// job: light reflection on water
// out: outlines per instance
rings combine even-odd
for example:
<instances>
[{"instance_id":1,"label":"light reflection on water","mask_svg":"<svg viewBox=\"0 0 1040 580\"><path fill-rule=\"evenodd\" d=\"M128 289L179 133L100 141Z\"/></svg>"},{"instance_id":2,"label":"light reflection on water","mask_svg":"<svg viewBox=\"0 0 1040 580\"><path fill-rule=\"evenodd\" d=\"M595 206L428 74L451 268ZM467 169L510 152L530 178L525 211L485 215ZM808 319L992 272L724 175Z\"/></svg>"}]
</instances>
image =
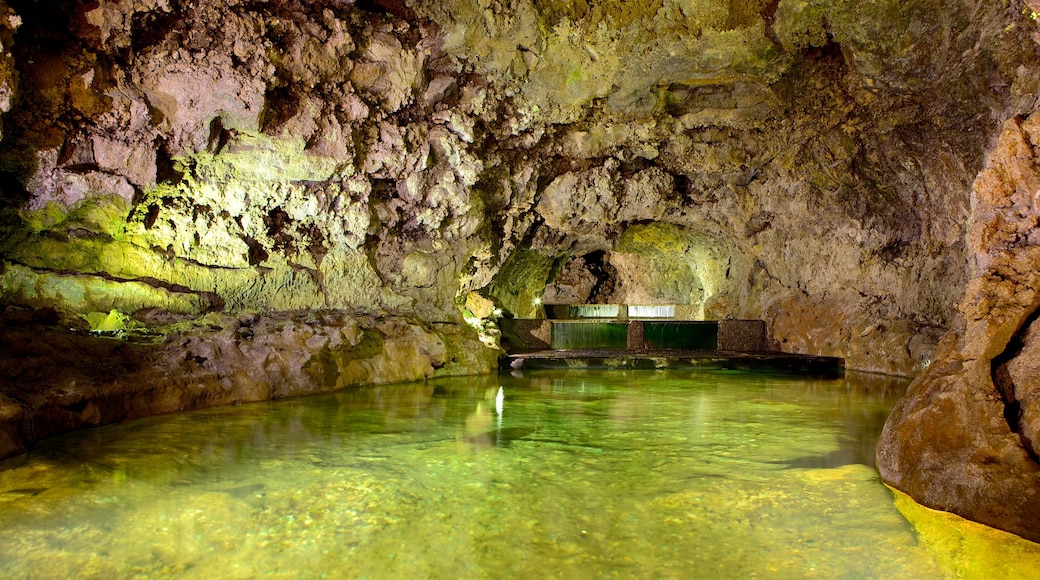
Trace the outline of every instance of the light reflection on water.
<instances>
[{"instance_id":1,"label":"light reflection on water","mask_svg":"<svg viewBox=\"0 0 1040 580\"><path fill-rule=\"evenodd\" d=\"M875 442L885 418L906 383L854 375L839 381L819 381L733 372L547 371L510 376L437 380L426 383L355 389L332 395L147 419L48 440L30 455L0 464L0 569L5 577L182 577L186 578L339 577L397 578L604 577L944 577L961 573L922 543L872 469Z\"/></svg>"}]
</instances>

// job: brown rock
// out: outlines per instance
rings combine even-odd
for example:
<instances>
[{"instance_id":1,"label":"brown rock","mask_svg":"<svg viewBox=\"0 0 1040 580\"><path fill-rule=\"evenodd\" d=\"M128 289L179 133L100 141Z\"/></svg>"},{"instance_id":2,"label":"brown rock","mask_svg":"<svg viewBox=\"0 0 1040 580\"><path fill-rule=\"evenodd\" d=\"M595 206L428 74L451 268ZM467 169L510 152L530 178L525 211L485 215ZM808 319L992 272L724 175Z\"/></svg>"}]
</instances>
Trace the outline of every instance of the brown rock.
<instances>
[{"instance_id":1,"label":"brown rock","mask_svg":"<svg viewBox=\"0 0 1040 580\"><path fill-rule=\"evenodd\" d=\"M20 454L38 440L64 432L160 414L333 391L358 385L421 380L430 377L488 373L496 367L498 351L485 347L467 326L441 325L435 329L399 318L357 318L338 311L241 317L209 316L204 323L170 333L162 343L130 342L43 326L12 314L0 331L0 458Z\"/></svg>"},{"instance_id":2,"label":"brown rock","mask_svg":"<svg viewBox=\"0 0 1040 580\"><path fill-rule=\"evenodd\" d=\"M1040 193L1040 112L1027 119L1013 118L1006 123L998 145L973 187L975 214L969 237L981 275L972 280L960 308L963 326L945 339L946 345L928 370L913 383L890 417L878 445L878 466L884 480L923 504L1040 541L1040 464L1036 454L1040 354L1033 322L1040 307L1040 248L1027 233L1035 227L1039 211L1035 199Z\"/></svg>"},{"instance_id":3,"label":"brown rock","mask_svg":"<svg viewBox=\"0 0 1040 580\"><path fill-rule=\"evenodd\" d=\"M24 425L25 411L19 404L0 393L0 459L20 454L26 451L24 436Z\"/></svg>"}]
</instances>

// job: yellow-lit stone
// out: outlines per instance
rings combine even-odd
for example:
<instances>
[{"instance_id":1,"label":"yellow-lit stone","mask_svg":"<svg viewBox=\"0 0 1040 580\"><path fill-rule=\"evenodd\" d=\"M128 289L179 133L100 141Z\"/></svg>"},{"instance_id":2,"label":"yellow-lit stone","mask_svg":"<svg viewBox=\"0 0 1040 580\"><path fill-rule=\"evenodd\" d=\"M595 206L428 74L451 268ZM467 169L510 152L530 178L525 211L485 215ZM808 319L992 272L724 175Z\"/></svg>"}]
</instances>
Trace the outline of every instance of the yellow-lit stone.
<instances>
[{"instance_id":1,"label":"yellow-lit stone","mask_svg":"<svg viewBox=\"0 0 1040 580\"><path fill-rule=\"evenodd\" d=\"M1011 534L976 523L947 512L938 511L922 506L900 491L890 488L894 495L896 507L914 527L921 541L937 559L951 577L975 580L986 580L994 578L1033 578L1040 569L1040 545Z\"/></svg>"}]
</instances>

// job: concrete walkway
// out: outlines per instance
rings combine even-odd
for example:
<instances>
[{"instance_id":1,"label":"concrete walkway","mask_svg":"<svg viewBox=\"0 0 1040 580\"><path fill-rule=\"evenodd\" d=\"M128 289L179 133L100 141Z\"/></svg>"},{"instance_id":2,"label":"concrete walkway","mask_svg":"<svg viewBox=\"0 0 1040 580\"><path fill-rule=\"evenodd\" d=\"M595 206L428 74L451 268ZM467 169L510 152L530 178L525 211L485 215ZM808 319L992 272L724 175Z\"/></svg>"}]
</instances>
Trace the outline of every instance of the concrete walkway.
<instances>
[{"instance_id":1,"label":"concrete walkway","mask_svg":"<svg viewBox=\"0 0 1040 580\"><path fill-rule=\"evenodd\" d=\"M518 369L577 368L636 369L682 369L687 368L767 371L793 373L820 378L838 378L844 375L844 359L836 357L805 355L775 352L745 352L710 350L636 350L614 349L561 349L511 353L500 358L500 368Z\"/></svg>"}]
</instances>

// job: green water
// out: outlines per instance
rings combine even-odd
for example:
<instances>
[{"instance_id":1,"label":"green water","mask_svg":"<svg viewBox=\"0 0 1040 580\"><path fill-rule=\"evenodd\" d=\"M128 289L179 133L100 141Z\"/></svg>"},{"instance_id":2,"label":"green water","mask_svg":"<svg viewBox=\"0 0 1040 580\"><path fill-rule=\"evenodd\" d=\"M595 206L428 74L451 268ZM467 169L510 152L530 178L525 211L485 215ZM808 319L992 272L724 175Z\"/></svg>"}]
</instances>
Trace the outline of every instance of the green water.
<instances>
[{"instance_id":1,"label":"green water","mask_svg":"<svg viewBox=\"0 0 1040 580\"><path fill-rule=\"evenodd\" d=\"M27 456L0 463L0 576L11 578L605 578L868 578L932 578L958 574L931 551L893 504L893 497L870 466L876 437L903 384L854 376L833 382L731 372L544 372L350 390L334 395L158 417L51 439Z\"/></svg>"},{"instance_id":2,"label":"green water","mask_svg":"<svg viewBox=\"0 0 1040 580\"><path fill-rule=\"evenodd\" d=\"M644 322L644 338L654 349L701 349L714 350L718 348L718 335L719 327L717 322L686 322Z\"/></svg>"},{"instance_id":3,"label":"green water","mask_svg":"<svg viewBox=\"0 0 1040 580\"><path fill-rule=\"evenodd\" d=\"M600 348L625 349L627 345L628 324L623 322L558 321L553 321L551 329L551 348L556 349L595 349Z\"/></svg>"}]
</instances>

